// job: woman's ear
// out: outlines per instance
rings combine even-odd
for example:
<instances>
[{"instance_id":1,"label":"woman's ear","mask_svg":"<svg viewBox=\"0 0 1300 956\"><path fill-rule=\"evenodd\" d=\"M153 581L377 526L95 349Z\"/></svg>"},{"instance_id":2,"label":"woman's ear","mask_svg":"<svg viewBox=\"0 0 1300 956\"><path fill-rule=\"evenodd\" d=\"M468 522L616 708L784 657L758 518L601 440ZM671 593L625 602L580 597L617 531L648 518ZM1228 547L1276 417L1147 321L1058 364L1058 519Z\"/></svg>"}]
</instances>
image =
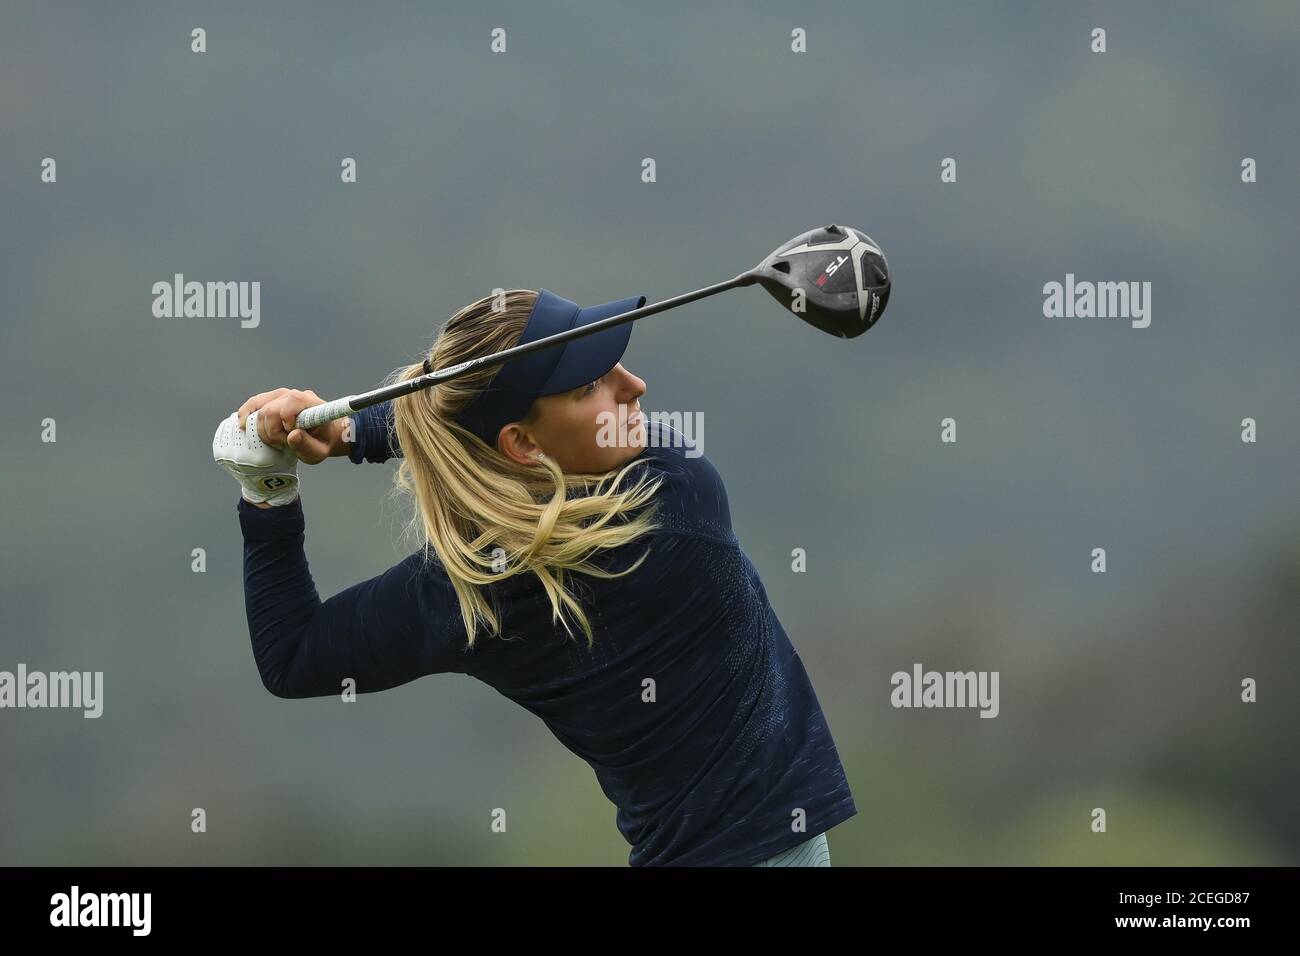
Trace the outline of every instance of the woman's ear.
<instances>
[{"instance_id":1,"label":"woman's ear","mask_svg":"<svg viewBox=\"0 0 1300 956\"><path fill-rule=\"evenodd\" d=\"M517 423L512 423L502 427L498 435L497 447L503 454L520 465L533 465L537 463L537 459L541 452L541 448L532 440L524 429Z\"/></svg>"}]
</instances>

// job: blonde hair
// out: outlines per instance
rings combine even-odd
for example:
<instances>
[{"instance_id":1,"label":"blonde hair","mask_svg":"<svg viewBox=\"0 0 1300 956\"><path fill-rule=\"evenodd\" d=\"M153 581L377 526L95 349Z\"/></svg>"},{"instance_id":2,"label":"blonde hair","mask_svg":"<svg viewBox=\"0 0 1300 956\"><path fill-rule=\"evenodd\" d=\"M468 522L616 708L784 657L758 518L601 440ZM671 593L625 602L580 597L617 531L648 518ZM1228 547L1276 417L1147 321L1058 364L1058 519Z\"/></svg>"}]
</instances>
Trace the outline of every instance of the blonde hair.
<instances>
[{"instance_id":1,"label":"blonde hair","mask_svg":"<svg viewBox=\"0 0 1300 956\"><path fill-rule=\"evenodd\" d=\"M572 637L571 618L593 644L595 638L587 616L569 587L572 574L614 579L637 569L647 554L621 572L610 572L592 561L600 552L629 544L655 528L652 507L634 515L650 502L661 481L642 474L624 488L630 472L644 462L634 461L603 475L566 475L548 455L531 466L520 465L455 422L455 416L490 383L500 366L493 366L393 401L395 429L403 456L394 481L417 505L408 529L416 535L425 551L436 553L454 588L471 648L480 622L492 637L501 633L500 617L486 596L486 585L526 573L535 574L551 603L552 619ZM512 290L476 301L457 312L442 327L428 357L431 368L444 368L517 345L538 296L530 290ZM422 375L422 363L399 369L390 378L397 382ZM534 420L536 405L522 421Z\"/></svg>"}]
</instances>

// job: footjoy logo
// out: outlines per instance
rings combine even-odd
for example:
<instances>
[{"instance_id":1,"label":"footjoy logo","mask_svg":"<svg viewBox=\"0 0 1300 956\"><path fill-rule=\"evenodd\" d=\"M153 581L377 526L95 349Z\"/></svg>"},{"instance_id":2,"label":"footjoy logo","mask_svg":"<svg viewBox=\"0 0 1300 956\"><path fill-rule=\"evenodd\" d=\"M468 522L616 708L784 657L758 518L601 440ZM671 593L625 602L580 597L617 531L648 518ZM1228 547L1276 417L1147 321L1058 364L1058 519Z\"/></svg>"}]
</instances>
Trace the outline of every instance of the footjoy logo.
<instances>
[{"instance_id":1,"label":"footjoy logo","mask_svg":"<svg viewBox=\"0 0 1300 956\"><path fill-rule=\"evenodd\" d=\"M238 317L242 328L256 328L260 323L260 281L244 281L210 282L185 281L183 274L176 273L171 282L161 281L153 284L152 292L155 297L152 309L154 316L160 318L217 318Z\"/></svg>"},{"instance_id":2,"label":"footjoy logo","mask_svg":"<svg viewBox=\"0 0 1300 956\"><path fill-rule=\"evenodd\" d=\"M893 674L890 681L894 688L891 694L891 705L896 708L981 708L980 718L996 718L1000 710L999 699L999 672L942 672L932 671L924 672L921 663L915 663L911 673L900 671Z\"/></svg>"},{"instance_id":3,"label":"footjoy logo","mask_svg":"<svg viewBox=\"0 0 1300 956\"><path fill-rule=\"evenodd\" d=\"M131 927L134 936L148 936L151 928L151 893L81 893L77 885L73 885L69 893L57 893L51 897L50 926L63 928L80 927Z\"/></svg>"}]
</instances>

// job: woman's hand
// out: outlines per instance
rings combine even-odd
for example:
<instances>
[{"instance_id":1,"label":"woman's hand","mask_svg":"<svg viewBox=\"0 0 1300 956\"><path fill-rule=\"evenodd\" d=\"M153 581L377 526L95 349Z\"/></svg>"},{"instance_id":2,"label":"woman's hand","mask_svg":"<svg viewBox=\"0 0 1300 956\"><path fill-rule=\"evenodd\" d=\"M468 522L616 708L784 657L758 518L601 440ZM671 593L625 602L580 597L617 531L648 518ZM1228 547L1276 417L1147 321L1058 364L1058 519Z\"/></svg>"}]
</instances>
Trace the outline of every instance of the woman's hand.
<instances>
[{"instance_id":1,"label":"woman's hand","mask_svg":"<svg viewBox=\"0 0 1300 956\"><path fill-rule=\"evenodd\" d=\"M351 418L336 419L308 431L297 429L295 424L297 416L305 409L325 402L311 390L279 388L250 397L239 407L237 414L241 429L245 426L248 416L256 410L258 433L265 443L280 446L287 445L302 463L317 464L328 458L347 455L351 448Z\"/></svg>"},{"instance_id":2,"label":"woman's hand","mask_svg":"<svg viewBox=\"0 0 1300 956\"><path fill-rule=\"evenodd\" d=\"M260 435L247 433L245 426L236 413L229 416L220 423L214 434L212 446L214 460L238 480L243 489L242 497L259 508L290 504L298 497L299 481L296 471L298 459L289 447L270 445L260 439Z\"/></svg>"}]
</instances>

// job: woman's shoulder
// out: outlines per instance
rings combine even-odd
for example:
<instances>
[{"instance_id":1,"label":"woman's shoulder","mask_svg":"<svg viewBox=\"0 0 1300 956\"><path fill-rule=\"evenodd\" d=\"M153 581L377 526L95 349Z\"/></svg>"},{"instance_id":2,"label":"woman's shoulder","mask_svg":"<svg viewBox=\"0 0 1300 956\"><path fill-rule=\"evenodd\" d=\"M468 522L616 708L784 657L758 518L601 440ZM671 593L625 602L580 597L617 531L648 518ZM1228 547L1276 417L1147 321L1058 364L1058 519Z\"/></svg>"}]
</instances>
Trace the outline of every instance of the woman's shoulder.
<instances>
[{"instance_id":1,"label":"woman's shoulder","mask_svg":"<svg viewBox=\"0 0 1300 956\"><path fill-rule=\"evenodd\" d=\"M714 464L703 454L700 444L669 424L651 418L646 424L648 447L641 457L649 469L662 481L656 496L660 524L664 531L693 534L734 542L727 493L721 476Z\"/></svg>"}]
</instances>

